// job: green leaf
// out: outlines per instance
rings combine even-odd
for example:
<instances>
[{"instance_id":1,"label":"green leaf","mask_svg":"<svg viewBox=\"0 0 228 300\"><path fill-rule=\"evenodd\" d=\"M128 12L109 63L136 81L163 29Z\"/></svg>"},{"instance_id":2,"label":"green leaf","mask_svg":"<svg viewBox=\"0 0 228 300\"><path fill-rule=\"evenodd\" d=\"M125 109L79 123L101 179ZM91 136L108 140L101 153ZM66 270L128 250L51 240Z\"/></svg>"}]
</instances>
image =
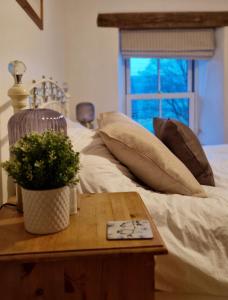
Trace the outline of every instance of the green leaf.
<instances>
[{"instance_id":1,"label":"green leaf","mask_svg":"<svg viewBox=\"0 0 228 300\"><path fill-rule=\"evenodd\" d=\"M60 187L71 184L75 184L79 181L76 176L80 167L80 162L79 153L74 151L70 139L61 132L50 131L46 131L41 134L33 132L20 139L15 145L10 148L12 156L10 160L2 163L2 166L15 181L17 183L26 189L39 190L51 189Z\"/></svg>"}]
</instances>

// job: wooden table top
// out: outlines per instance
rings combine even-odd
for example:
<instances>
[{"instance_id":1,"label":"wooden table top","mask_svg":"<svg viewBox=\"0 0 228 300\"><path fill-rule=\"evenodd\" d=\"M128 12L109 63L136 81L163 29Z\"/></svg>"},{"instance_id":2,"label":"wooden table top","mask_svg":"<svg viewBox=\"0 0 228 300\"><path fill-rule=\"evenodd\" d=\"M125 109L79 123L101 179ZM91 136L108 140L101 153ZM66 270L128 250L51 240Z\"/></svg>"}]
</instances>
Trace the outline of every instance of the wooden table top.
<instances>
[{"instance_id":1,"label":"wooden table top","mask_svg":"<svg viewBox=\"0 0 228 300\"><path fill-rule=\"evenodd\" d=\"M0 212L0 261L25 260L58 259L82 255L100 254L104 255L120 253L140 253L149 252L155 255L168 253L152 219L145 207L143 202L138 194L134 192L129 192L125 193L115 193L85 194L80 196L80 208L79 213L70 217L70 226L63 231L54 234L44 235L33 235L25 231L24 227L22 214L18 213L15 208L9 207L4 207ZM149 219L154 236L154 238L149 240L113 240L111 241L106 239L106 225L107 221L116 220L129 220L132 219Z\"/></svg>"}]
</instances>

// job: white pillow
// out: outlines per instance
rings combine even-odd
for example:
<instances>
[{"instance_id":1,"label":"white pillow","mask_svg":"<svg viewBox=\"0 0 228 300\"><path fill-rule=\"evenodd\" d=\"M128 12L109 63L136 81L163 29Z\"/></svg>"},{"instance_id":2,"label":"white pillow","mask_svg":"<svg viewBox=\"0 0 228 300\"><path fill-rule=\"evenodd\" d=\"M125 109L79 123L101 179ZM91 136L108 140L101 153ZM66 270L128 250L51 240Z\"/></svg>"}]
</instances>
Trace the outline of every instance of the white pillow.
<instances>
[{"instance_id":1,"label":"white pillow","mask_svg":"<svg viewBox=\"0 0 228 300\"><path fill-rule=\"evenodd\" d=\"M67 128L86 128L78 122L77 121L73 121L69 118L68 117L64 117L67 123Z\"/></svg>"},{"instance_id":2,"label":"white pillow","mask_svg":"<svg viewBox=\"0 0 228 300\"><path fill-rule=\"evenodd\" d=\"M92 130L88 129L83 126L79 125L81 126L69 127L67 129L67 134L71 140L72 143L75 151L81 152L84 149L89 145L92 143L94 135L96 134L96 132Z\"/></svg>"},{"instance_id":3,"label":"white pillow","mask_svg":"<svg viewBox=\"0 0 228 300\"><path fill-rule=\"evenodd\" d=\"M68 130L68 135L70 138L73 145L75 151L80 151L80 165L78 190L82 193L107 192L115 192L118 186L118 191L128 191L129 182L131 182L136 179L133 174L124 166L117 160L113 156L107 148L103 142L99 134L95 130L91 130L84 127L69 127Z\"/></svg>"}]
</instances>

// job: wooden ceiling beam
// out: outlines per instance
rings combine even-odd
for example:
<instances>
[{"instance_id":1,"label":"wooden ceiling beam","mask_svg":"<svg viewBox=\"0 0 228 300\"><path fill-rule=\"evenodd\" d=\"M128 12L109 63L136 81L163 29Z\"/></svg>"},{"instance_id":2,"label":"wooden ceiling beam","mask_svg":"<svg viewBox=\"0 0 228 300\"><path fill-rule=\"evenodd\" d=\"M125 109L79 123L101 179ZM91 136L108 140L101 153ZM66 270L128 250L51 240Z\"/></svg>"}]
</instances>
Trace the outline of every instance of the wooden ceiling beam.
<instances>
[{"instance_id":1,"label":"wooden ceiling beam","mask_svg":"<svg viewBox=\"0 0 228 300\"><path fill-rule=\"evenodd\" d=\"M199 28L214 28L228 26L228 11L218 11L216 12L150 12L128 13L106 13L98 14L97 21L97 25L100 27L116 27L122 29L158 29Z\"/></svg>"}]
</instances>

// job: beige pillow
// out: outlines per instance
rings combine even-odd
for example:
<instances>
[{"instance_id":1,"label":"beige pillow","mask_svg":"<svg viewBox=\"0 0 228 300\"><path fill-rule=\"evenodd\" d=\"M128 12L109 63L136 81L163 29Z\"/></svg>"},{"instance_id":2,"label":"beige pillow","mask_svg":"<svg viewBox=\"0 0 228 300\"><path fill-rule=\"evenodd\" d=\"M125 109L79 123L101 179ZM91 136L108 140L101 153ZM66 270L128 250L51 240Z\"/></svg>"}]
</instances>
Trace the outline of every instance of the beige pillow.
<instances>
[{"instance_id":1,"label":"beige pillow","mask_svg":"<svg viewBox=\"0 0 228 300\"><path fill-rule=\"evenodd\" d=\"M110 123L119 122L130 122L128 121L135 122L132 120L124 114L119 112L104 112L99 114L99 118L97 119L98 127L101 128L106 125Z\"/></svg>"},{"instance_id":2,"label":"beige pillow","mask_svg":"<svg viewBox=\"0 0 228 300\"><path fill-rule=\"evenodd\" d=\"M117 159L129 168L132 172L136 176L154 190L166 193L172 193L202 197L207 197L203 188L197 181L191 173L179 159L156 137L137 123L125 116L115 114L110 122L104 120L104 125L100 129L100 134L104 142L112 154L117 157Z\"/></svg>"}]
</instances>

